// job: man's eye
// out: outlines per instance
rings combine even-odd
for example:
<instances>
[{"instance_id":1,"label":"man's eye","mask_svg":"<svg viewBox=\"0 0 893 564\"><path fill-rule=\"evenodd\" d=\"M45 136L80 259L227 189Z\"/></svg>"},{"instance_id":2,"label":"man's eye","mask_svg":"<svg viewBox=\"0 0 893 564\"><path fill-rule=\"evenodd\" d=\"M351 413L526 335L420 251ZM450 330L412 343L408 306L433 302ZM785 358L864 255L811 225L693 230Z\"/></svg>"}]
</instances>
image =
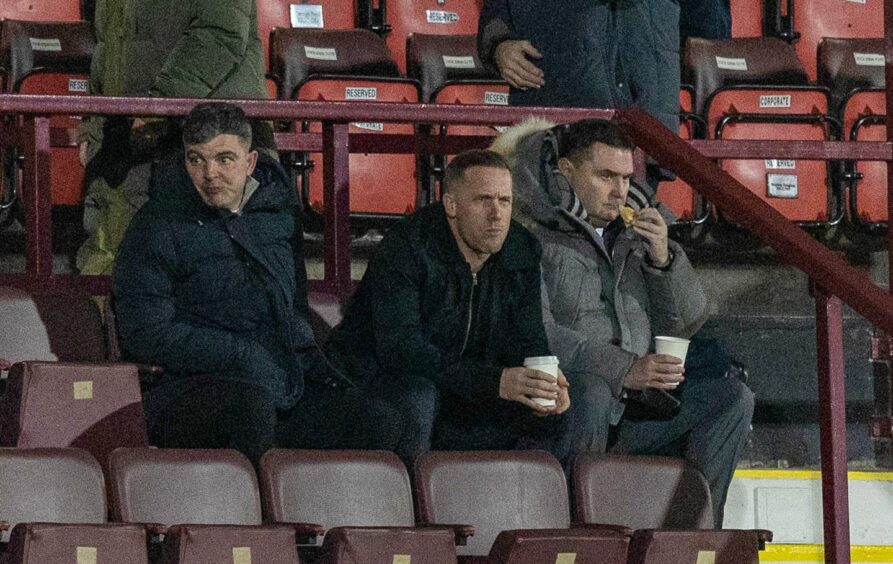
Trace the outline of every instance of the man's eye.
<instances>
[{"instance_id":1,"label":"man's eye","mask_svg":"<svg viewBox=\"0 0 893 564\"><path fill-rule=\"evenodd\" d=\"M197 166L200 164L201 160L197 158L192 158L188 159L189 164L193 166Z\"/></svg>"}]
</instances>

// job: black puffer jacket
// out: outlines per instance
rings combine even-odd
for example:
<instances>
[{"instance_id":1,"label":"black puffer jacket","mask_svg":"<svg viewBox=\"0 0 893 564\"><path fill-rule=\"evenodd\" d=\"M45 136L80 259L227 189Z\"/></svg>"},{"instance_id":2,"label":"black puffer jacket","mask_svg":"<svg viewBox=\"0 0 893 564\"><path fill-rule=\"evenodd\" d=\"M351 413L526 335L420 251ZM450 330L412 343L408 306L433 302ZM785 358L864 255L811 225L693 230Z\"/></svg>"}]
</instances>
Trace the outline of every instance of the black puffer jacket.
<instances>
[{"instance_id":1,"label":"black puffer jacket","mask_svg":"<svg viewBox=\"0 0 893 564\"><path fill-rule=\"evenodd\" d=\"M672 130L678 129L679 55L679 4L674 0L486 0L479 21L478 45L481 60L494 68L494 48L505 39L522 39L530 41L544 57L532 61L544 71L545 84L541 89L510 90L511 105L537 106L614 108L635 105L654 115Z\"/></svg>"},{"instance_id":2,"label":"black puffer jacket","mask_svg":"<svg viewBox=\"0 0 893 564\"><path fill-rule=\"evenodd\" d=\"M136 215L119 250L114 277L114 296L119 330L125 355L135 361L162 365L166 372L160 385L147 397L147 410L177 396L184 389L210 378L233 380L266 387L274 396L279 407L290 407L304 390L300 354L316 346L307 319L306 277L302 253L302 234L294 191L283 168L261 154L254 176L260 183L240 214L205 206L181 163L162 170L154 177L149 201Z\"/></svg>"},{"instance_id":3,"label":"black puffer jacket","mask_svg":"<svg viewBox=\"0 0 893 564\"><path fill-rule=\"evenodd\" d=\"M466 404L492 406L497 397L502 368L520 366L526 356L550 355L540 311L540 248L535 239L521 226L513 222L502 250L492 256L474 278L450 230L442 205L435 204L420 210L391 229L381 243L343 320L333 335L328 351L333 359L355 377L406 378L427 378L433 381L447 401L458 400Z\"/></svg>"}]
</instances>

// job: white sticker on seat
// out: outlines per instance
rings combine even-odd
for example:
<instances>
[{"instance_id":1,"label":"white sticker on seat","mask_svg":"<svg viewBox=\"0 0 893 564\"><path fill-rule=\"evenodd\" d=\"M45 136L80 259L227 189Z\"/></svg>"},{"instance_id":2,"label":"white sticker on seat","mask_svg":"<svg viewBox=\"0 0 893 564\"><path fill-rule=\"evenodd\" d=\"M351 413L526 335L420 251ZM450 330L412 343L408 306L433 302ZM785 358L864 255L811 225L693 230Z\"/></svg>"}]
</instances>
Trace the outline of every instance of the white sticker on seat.
<instances>
[{"instance_id":1,"label":"white sticker on seat","mask_svg":"<svg viewBox=\"0 0 893 564\"><path fill-rule=\"evenodd\" d=\"M76 549L76 564L97 564L98 559L97 556L97 547L92 547L78 546Z\"/></svg>"},{"instance_id":2,"label":"white sticker on seat","mask_svg":"<svg viewBox=\"0 0 893 564\"><path fill-rule=\"evenodd\" d=\"M232 559L233 564L252 564L251 547L233 547L232 551L233 561Z\"/></svg>"},{"instance_id":3,"label":"white sticker on seat","mask_svg":"<svg viewBox=\"0 0 893 564\"><path fill-rule=\"evenodd\" d=\"M350 86L345 88L345 100L377 100L377 87L362 87Z\"/></svg>"},{"instance_id":4,"label":"white sticker on seat","mask_svg":"<svg viewBox=\"0 0 893 564\"><path fill-rule=\"evenodd\" d=\"M574 564L576 559L577 553L558 553L555 560L555 564Z\"/></svg>"},{"instance_id":5,"label":"white sticker on seat","mask_svg":"<svg viewBox=\"0 0 893 564\"><path fill-rule=\"evenodd\" d=\"M336 48L321 48L308 46L304 46L305 56L308 59L334 61L338 60Z\"/></svg>"},{"instance_id":6,"label":"white sticker on seat","mask_svg":"<svg viewBox=\"0 0 893 564\"><path fill-rule=\"evenodd\" d=\"M84 93L88 93L88 85L89 83L87 79L80 79L70 78L68 81L68 88L69 92Z\"/></svg>"},{"instance_id":7,"label":"white sticker on seat","mask_svg":"<svg viewBox=\"0 0 893 564\"><path fill-rule=\"evenodd\" d=\"M791 108L791 95L761 95L759 99L759 108Z\"/></svg>"},{"instance_id":8,"label":"white sticker on seat","mask_svg":"<svg viewBox=\"0 0 893 564\"><path fill-rule=\"evenodd\" d=\"M426 18L428 23L437 24L453 24L459 22L459 14L454 12L431 10L426 10Z\"/></svg>"},{"instance_id":9,"label":"white sticker on seat","mask_svg":"<svg viewBox=\"0 0 893 564\"><path fill-rule=\"evenodd\" d=\"M93 398L93 381L88 380L86 381L75 381L73 384L73 398L76 400L84 400Z\"/></svg>"},{"instance_id":10,"label":"white sticker on seat","mask_svg":"<svg viewBox=\"0 0 893 564\"><path fill-rule=\"evenodd\" d=\"M62 47L60 39L54 38L50 39L44 38L29 38L31 49L35 51L58 52L62 52Z\"/></svg>"},{"instance_id":11,"label":"white sticker on seat","mask_svg":"<svg viewBox=\"0 0 893 564\"><path fill-rule=\"evenodd\" d=\"M507 93L491 91L485 91L484 96L484 104L493 105L508 105L508 95Z\"/></svg>"},{"instance_id":12,"label":"white sticker on seat","mask_svg":"<svg viewBox=\"0 0 893 564\"><path fill-rule=\"evenodd\" d=\"M472 69L476 68L476 65L473 56L455 56L443 55L442 57L445 68Z\"/></svg>"},{"instance_id":13,"label":"white sticker on seat","mask_svg":"<svg viewBox=\"0 0 893 564\"><path fill-rule=\"evenodd\" d=\"M372 131L383 132L384 128L384 123L360 122L355 122L351 124L358 128Z\"/></svg>"},{"instance_id":14,"label":"white sticker on seat","mask_svg":"<svg viewBox=\"0 0 893 564\"><path fill-rule=\"evenodd\" d=\"M855 64L859 66L885 66L885 56L881 53L860 53L854 52L853 55L855 60Z\"/></svg>"},{"instance_id":15,"label":"white sticker on seat","mask_svg":"<svg viewBox=\"0 0 893 564\"><path fill-rule=\"evenodd\" d=\"M796 175L784 174L767 174L767 180L768 196L778 198L798 198L798 178Z\"/></svg>"},{"instance_id":16,"label":"white sticker on seat","mask_svg":"<svg viewBox=\"0 0 893 564\"><path fill-rule=\"evenodd\" d=\"M716 62L718 68L726 70L744 71L748 70L746 58L734 58L715 56Z\"/></svg>"},{"instance_id":17,"label":"white sticker on seat","mask_svg":"<svg viewBox=\"0 0 893 564\"><path fill-rule=\"evenodd\" d=\"M290 4L290 19L292 28L324 28L323 10L321 5L309 4Z\"/></svg>"},{"instance_id":18,"label":"white sticker on seat","mask_svg":"<svg viewBox=\"0 0 893 564\"><path fill-rule=\"evenodd\" d=\"M716 558L716 551L699 551L698 554L696 564L715 564Z\"/></svg>"},{"instance_id":19,"label":"white sticker on seat","mask_svg":"<svg viewBox=\"0 0 893 564\"><path fill-rule=\"evenodd\" d=\"M392 564L411 564L411 555L399 554L394 554L392 560Z\"/></svg>"},{"instance_id":20,"label":"white sticker on seat","mask_svg":"<svg viewBox=\"0 0 893 564\"><path fill-rule=\"evenodd\" d=\"M766 169L779 169L792 170L796 169L796 161L789 159L767 159L764 161Z\"/></svg>"}]
</instances>

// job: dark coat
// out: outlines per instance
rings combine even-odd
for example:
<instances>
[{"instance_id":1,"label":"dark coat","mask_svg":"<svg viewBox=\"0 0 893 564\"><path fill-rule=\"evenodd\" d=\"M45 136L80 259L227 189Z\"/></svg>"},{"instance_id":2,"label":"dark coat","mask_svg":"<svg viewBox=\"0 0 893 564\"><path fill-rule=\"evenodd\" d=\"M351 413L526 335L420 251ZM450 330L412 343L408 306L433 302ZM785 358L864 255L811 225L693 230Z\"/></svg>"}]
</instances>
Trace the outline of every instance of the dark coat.
<instances>
[{"instance_id":1,"label":"dark coat","mask_svg":"<svg viewBox=\"0 0 893 564\"><path fill-rule=\"evenodd\" d=\"M521 226L513 222L502 250L490 257L475 279L450 230L442 205L435 204L420 210L391 229L381 243L341 324L336 329L328 350L334 360L355 378L427 378L433 381L446 401L461 401L464 405L493 406L497 397L502 368L521 366L525 357L550 354L540 311L540 248L535 239Z\"/></svg>"},{"instance_id":2,"label":"dark coat","mask_svg":"<svg viewBox=\"0 0 893 564\"><path fill-rule=\"evenodd\" d=\"M589 107L614 108L635 105L651 113L674 131L678 129L679 55L679 4L674 0L486 0L479 21L478 45L481 60L495 69L494 48L505 39L527 39L544 57L532 61L543 70L545 84L541 89L510 90L511 105L562 107Z\"/></svg>"},{"instance_id":3,"label":"dark coat","mask_svg":"<svg viewBox=\"0 0 893 564\"><path fill-rule=\"evenodd\" d=\"M153 180L149 201L136 215L119 250L114 276L114 298L123 351L130 360L164 366L165 374L160 385L151 394L146 407L159 404L207 378L232 380L262 386L272 394L280 408L291 407L300 397L304 384L299 355L315 346L307 318L306 276L302 253L302 233L294 190L284 170L262 154L254 174L260 185L239 214L204 205L182 164L160 171Z\"/></svg>"}]
</instances>

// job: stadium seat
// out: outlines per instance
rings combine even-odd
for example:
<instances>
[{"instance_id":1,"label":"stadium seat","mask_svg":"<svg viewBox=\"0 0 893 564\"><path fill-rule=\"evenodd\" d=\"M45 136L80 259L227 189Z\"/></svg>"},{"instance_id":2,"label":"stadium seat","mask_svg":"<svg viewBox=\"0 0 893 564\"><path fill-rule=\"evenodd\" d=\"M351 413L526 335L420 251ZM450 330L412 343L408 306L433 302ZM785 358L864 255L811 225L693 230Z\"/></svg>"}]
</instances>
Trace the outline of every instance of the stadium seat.
<instances>
[{"instance_id":1,"label":"stadium seat","mask_svg":"<svg viewBox=\"0 0 893 564\"><path fill-rule=\"evenodd\" d=\"M657 199L664 205L671 209L681 221L689 221L694 219L695 203L695 194L691 187L684 181L679 179L668 182L662 182L659 186L657 192ZM693 91L690 86L683 86L680 90L680 121L679 134L683 139L690 140L697 137L700 118L693 113L694 106Z\"/></svg>"},{"instance_id":2,"label":"stadium seat","mask_svg":"<svg viewBox=\"0 0 893 564\"><path fill-rule=\"evenodd\" d=\"M499 451L453 452L428 452L416 462L414 483L419 522L429 524L466 523L474 527L475 533L466 546L457 547L462 561L478 561L489 554L491 562L500 560L498 555L513 554L520 559L502 560L506 562L560 562L559 554L597 554L614 555L617 559L589 560L585 562L625 562L627 538L623 532L593 528L571 534L567 486L562 468L552 456L542 451ZM507 538L498 539L500 533L512 531ZM539 559L531 560L526 558L539 553Z\"/></svg>"},{"instance_id":3,"label":"stadium seat","mask_svg":"<svg viewBox=\"0 0 893 564\"><path fill-rule=\"evenodd\" d=\"M383 41L369 30L280 30L274 31L272 39L272 72L279 80L280 98L302 100L337 101L419 102L418 83L400 77ZM407 154L351 154L350 159L350 209L353 216L397 216L411 212L416 206L418 191L415 156ZM303 195L310 207L321 211L323 188L322 158L320 154L310 154L301 166ZM413 134L413 126L405 124L379 123L351 123L350 133L386 133ZM297 125L303 131L320 132L320 124L303 122Z\"/></svg>"},{"instance_id":4,"label":"stadium seat","mask_svg":"<svg viewBox=\"0 0 893 564\"><path fill-rule=\"evenodd\" d=\"M0 2L0 20L7 19L34 21L76 21L81 19L80 0L34 0L22 1L16 0L10 1Z\"/></svg>"},{"instance_id":5,"label":"stadium seat","mask_svg":"<svg viewBox=\"0 0 893 564\"><path fill-rule=\"evenodd\" d=\"M90 63L95 44L92 26L89 22L37 22L6 20L0 29L0 64L5 70L5 91L10 93L57 95L86 95L88 91ZM51 165L51 192L53 205L78 205L82 203L84 190L84 170L78 159L78 150L73 140L81 117L60 115L50 118L51 127L65 142L53 142Z\"/></svg>"},{"instance_id":6,"label":"stadium seat","mask_svg":"<svg viewBox=\"0 0 893 564\"><path fill-rule=\"evenodd\" d=\"M638 530L634 533L630 543L628 564L668 564L712 562L726 564L756 564L760 563L759 552L764 546L764 531L720 530L696 531Z\"/></svg>"},{"instance_id":7,"label":"stadium seat","mask_svg":"<svg viewBox=\"0 0 893 564\"><path fill-rule=\"evenodd\" d=\"M288 527L252 527L225 525L177 525L167 529L158 564L298 564L299 560L295 543L294 531Z\"/></svg>"},{"instance_id":8,"label":"stadium seat","mask_svg":"<svg viewBox=\"0 0 893 564\"><path fill-rule=\"evenodd\" d=\"M337 527L327 532L322 549L322 554L318 560L319 564L365 564L373 562L398 563L422 562L426 564L455 564L457 560L453 532L447 528L434 528L428 529L393 527Z\"/></svg>"},{"instance_id":9,"label":"stadium seat","mask_svg":"<svg viewBox=\"0 0 893 564\"><path fill-rule=\"evenodd\" d=\"M269 70L269 43L272 30L278 28L342 29L349 29L355 27L355 0L256 0L259 37L263 45L264 55Z\"/></svg>"},{"instance_id":10,"label":"stadium seat","mask_svg":"<svg viewBox=\"0 0 893 564\"><path fill-rule=\"evenodd\" d=\"M763 35L762 22L762 0L731 0L730 4L732 20L732 38L753 37L759 37Z\"/></svg>"},{"instance_id":11,"label":"stadium seat","mask_svg":"<svg viewBox=\"0 0 893 564\"><path fill-rule=\"evenodd\" d=\"M684 64L686 73L694 85L696 108L703 113L709 134L718 139L825 141L839 135L835 121L829 116L827 88L811 86L791 46L776 38L737 39L716 41L691 38L688 42ZM776 158L759 160L724 160L721 167L787 218L806 226L833 225L841 219L843 208L839 192L830 177L828 164L821 161L793 160L779 154Z\"/></svg>"},{"instance_id":12,"label":"stadium seat","mask_svg":"<svg viewBox=\"0 0 893 564\"><path fill-rule=\"evenodd\" d=\"M70 564L74 563L117 564L148 564L145 528L139 525L122 524L88 525L45 523L20 523L12 530L10 542L3 556L0 560L0 564Z\"/></svg>"},{"instance_id":13,"label":"stadium seat","mask_svg":"<svg viewBox=\"0 0 893 564\"><path fill-rule=\"evenodd\" d=\"M69 448L0 448L0 519L13 527L20 523L34 523L38 522L99 525L106 522L106 497L102 471L96 460L86 451ZM9 541L9 531L3 531L0 536L3 542Z\"/></svg>"},{"instance_id":14,"label":"stadium seat","mask_svg":"<svg viewBox=\"0 0 893 564\"><path fill-rule=\"evenodd\" d=\"M824 38L818 46L818 83L829 89L832 109L839 118L843 119L843 102L856 90L884 88L884 50L883 39L850 39ZM844 122L844 135L848 134L850 128Z\"/></svg>"},{"instance_id":15,"label":"stadium seat","mask_svg":"<svg viewBox=\"0 0 893 564\"><path fill-rule=\"evenodd\" d=\"M768 12L766 16L769 21L781 21L781 28L770 30L774 34L796 40L794 46L803 66L811 80L816 80L817 74L816 56L819 43L826 37L843 38L866 38L883 37L884 28L883 0L868 0L841 2L837 0L770 0L766 2ZM777 14L783 14L788 17L778 18Z\"/></svg>"},{"instance_id":16,"label":"stadium seat","mask_svg":"<svg viewBox=\"0 0 893 564\"><path fill-rule=\"evenodd\" d=\"M701 473L680 458L647 456L599 455L580 455L575 462L573 474L573 504L575 518L582 523L610 523L637 529L706 529L714 525L708 484ZM647 499L649 503L629 503L637 499Z\"/></svg>"},{"instance_id":17,"label":"stadium seat","mask_svg":"<svg viewBox=\"0 0 893 564\"><path fill-rule=\"evenodd\" d=\"M407 41L413 34L444 35L452 36L476 34L480 9L474 0L417 0L413 2L378 0L379 14L386 14L383 21L387 44L402 74L407 72Z\"/></svg>"},{"instance_id":18,"label":"stadium seat","mask_svg":"<svg viewBox=\"0 0 893 564\"><path fill-rule=\"evenodd\" d=\"M29 447L77 447L86 449L103 465L114 448L148 446L137 366L124 364L94 364L47 362L23 362L12 365L5 389L0 399L0 443L4 446Z\"/></svg>"},{"instance_id":19,"label":"stadium seat","mask_svg":"<svg viewBox=\"0 0 893 564\"><path fill-rule=\"evenodd\" d=\"M0 358L8 359L11 363L33 360L81 362L104 362L108 356L100 312L88 295L64 292L32 294L15 288L0 286Z\"/></svg>"}]
</instances>

